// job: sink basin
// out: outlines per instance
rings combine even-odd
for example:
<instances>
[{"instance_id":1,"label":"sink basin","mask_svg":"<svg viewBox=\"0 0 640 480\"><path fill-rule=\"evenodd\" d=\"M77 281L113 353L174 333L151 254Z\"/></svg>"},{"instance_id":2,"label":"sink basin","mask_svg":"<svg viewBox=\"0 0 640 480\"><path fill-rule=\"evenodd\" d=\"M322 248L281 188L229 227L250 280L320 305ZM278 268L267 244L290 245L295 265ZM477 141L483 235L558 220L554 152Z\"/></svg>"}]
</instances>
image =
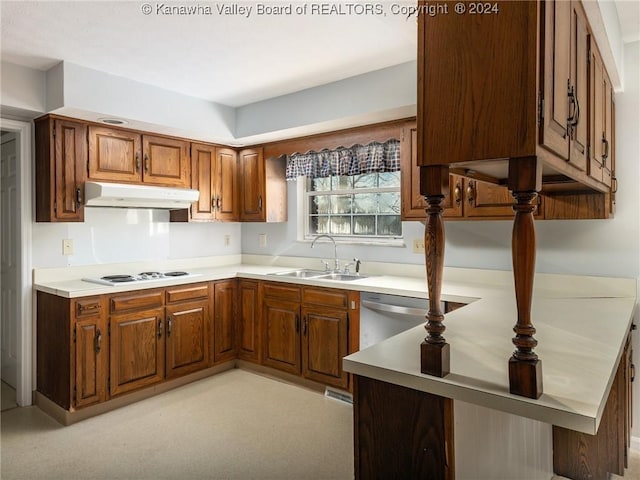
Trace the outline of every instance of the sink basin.
<instances>
[{"instance_id":1,"label":"sink basin","mask_svg":"<svg viewBox=\"0 0 640 480\"><path fill-rule=\"evenodd\" d=\"M325 280L346 281L352 281L362 279L368 277L365 275L354 274L338 273L331 273L329 274L325 274L314 278Z\"/></svg>"},{"instance_id":2,"label":"sink basin","mask_svg":"<svg viewBox=\"0 0 640 480\"><path fill-rule=\"evenodd\" d=\"M272 273L271 275L287 277L302 278L316 278L324 275L328 275L326 271L315 270L305 269L297 270L282 272Z\"/></svg>"}]
</instances>

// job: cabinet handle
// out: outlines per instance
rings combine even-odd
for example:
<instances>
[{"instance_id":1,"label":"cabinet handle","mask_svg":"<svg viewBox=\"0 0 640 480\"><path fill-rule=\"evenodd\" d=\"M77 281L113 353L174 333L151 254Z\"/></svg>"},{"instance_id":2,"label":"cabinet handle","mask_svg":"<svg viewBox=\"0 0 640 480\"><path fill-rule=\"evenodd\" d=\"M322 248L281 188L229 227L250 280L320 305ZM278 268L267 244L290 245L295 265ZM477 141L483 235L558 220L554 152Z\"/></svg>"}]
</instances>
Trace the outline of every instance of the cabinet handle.
<instances>
[{"instance_id":1,"label":"cabinet handle","mask_svg":"<svg viewBox=\"0 0 640 480\"><path fill-rule=\"evenodd\" d=\"M168 338L171 334L172 326L172 321L171 317L167 317L167 321L166 319L167 325L167 336Z\"/></svg>"},{"instance_id":2,"label":"cabinet handle","mask_svg":"<svg viewBox=\"0 0 640 480\"><path fill-rule=\"evenodd\" d=\"M470 206L474 205L475 198L474 187L474 183L473 181L469 181L468 185L466 190L467 200Z\"/></svg>"},{"instance_id":3,"label":"cabinet handle","mask_svg":"<svg viewBox=\"0 0 640 480\"><path fill-rule=\"evenodd\" d=\"M635 364L631 364L631 382L634 382L635 378Z\"/></svg>"},{"instance_id":4,"label":"cabinet handle","mask_svg":"<svg viewBox=\"0 0 640 480\"><path fill-rule=\"evenodd\" d=\"M461 187L459 182L456 182L456 184L454 190L454 198L455 204L456 206L460 206L462 200L461 196L462 192L461 191Z\"/></svg>"},{"instance_id":5,"label":"cabinet handle","mask_svg":"<svg viewBox=\"0 0 640 480\"><path fill-rule=\"evenodd\" d=\"M606 166L606 162L608 158L609 154L609 143L606 137L604 132L603 131L602 137L602 141L604 145L604 152L602 156L602 167Z\"/></svg>"},{"instance_id":6,"label":"cabinet handle","mask_svg":"<svg viewBox=\"0 0 640 480\"><path fill-rule=\"evenodd\" d=\"M149 159L148 154L145 153L144 156L144 172L147 173L148 173L149 167Z\"/></svg>"},{"instance_id":7,"label":"cabinet handle","mask_svg":"<svg viewBox=\"0 0 640 480\"><path fill-rule=\"evenodd\" d=\"M216 207L218 211L221 211L221 196L218 196L218 197L216 201Z\"/></svg>"},{"instance_id":8,"label":"cabinet handle","mask_svg":"<svg viewBox=\"0 0 640 480\"><path fill-rule=\"evenodd\" d=\"M76 202L78 207L82 205L83 201L82 191L80 187L76 187Z\"/></svg>"},{"instance_id":9,"label":"cabinet handle","mask_svg":"<svg viewBox=\"0 0 640 480\"><path fill-rule=\"evenodd\" d=\"M100 353L101 349L102 335L100 330L98 329L96 334L95 341L95 353Z\"/></svg>"},{"instance_id":10,"label":"cabinet handle","mask_svg":"<svg viewBox=\"0 0 640 480\"><path fill-rule=\"evenodd\" d=\"M258 199L258 207L260 211L262 211L263 205L263 200L261 194Z\"/></svg>"},{"instance_id":11,"label":"cabinet handle","mask_svg":"<svg viewBox=\"0 0 640 480\"><path fill-rule=\"evenodd\" d=\"M211 201L211 206L212 210L215 210L216 208L216 197L217 196L213 195Z\"/></svg>"},{"instance_id":12,"label":"cabinet handle","mask_svg":"<svg viewBox=\"0 0 640 480\"><path fill-rule=\"evenodd\" d=\"M141 153L137 152L135 154L135 171L138 172L140 171L140 154Z\"/></svg>"},{"instance_id":13,"label":"cabinet handle","mask_svg":"<svg viewBox=\"0 0 640 480\"><path fill-rule=\"evenodd\" d=\"M576 105L576 100L574 88L575 87L571 86L568 79L567 85L568 89L567 92L569 103L569 111L571 114L567 119L567 125L566 129L569 136L573 136L573 128L576 123L576 114L577 110ZM566 137L566 135L563 136Z\"/></svg>"},{"instance_id":14,"label":"cabinet handle","mask_svg":"<svg viewBox=\"0 0 640 480\"><path fill-rule=\"evenodd\" d=\"M99 303L95 303L93 304L80 306L80 311L83 312L92 311L100 309L100 305Z\"/></svg>"},{"instance_id":15,"label":"cabinet handle","mask_svg":"<svg viewBox=\"0 0 640 480\"><path fill-rule=\"evenodd\" d=\"M305 315L303 318L303 335L306 336L307 334L307 327L308 317Z\"/></svg>"},{"instance_id":16,"label":"cabinet handle","mask_svg":"<svg viewBox=\"0 0 640 480\"><path fill-rule=\"evenodd\" d=\"M160 339L162 336L162 319L158 319L157 334L158 339Z\"/></svg>"},{"instance_id":17,"label":"cabinet handle","mask_svg":"<svg viewBox=\"0 0 640 480\"><path fill-rule=\"evenodd\" d=\"M295 329L296 333L299 333L300 330L300 326L299 317L297 313L295 316Z\"/></svg>"}]
</instances>

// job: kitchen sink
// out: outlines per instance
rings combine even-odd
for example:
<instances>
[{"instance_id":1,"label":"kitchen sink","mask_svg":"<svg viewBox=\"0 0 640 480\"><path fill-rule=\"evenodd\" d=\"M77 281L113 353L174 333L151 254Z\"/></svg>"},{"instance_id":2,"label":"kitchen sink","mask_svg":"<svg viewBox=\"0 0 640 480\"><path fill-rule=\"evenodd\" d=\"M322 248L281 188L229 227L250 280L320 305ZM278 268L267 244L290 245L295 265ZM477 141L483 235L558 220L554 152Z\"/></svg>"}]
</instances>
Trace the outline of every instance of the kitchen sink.
<instances>
[{"instance_id":1,"label":"kitchen sink","mask_svg":"<svg viewBox=\"0 0 640 480\"><path fill-rule=\"evenodd\" d=\"M316 278L324 275L328 275L326 271L305 269L304 269L300 269L302 270L297 270L281 272L273 273L271 275L287 277L304 278Z\"/></svg>"},{"instance_id":2,"label":"kitchen sink","mask_svg":"<svg viewBox=\"0 0 640 480\"><path fill-rule=\"evenodd\" d=\"M329 273L331 274L325 274L315 278L322 280L348 281L352 281L362 279L368 277L365 275L356 274L340 273Z\"/></svg>"}]
</instances>

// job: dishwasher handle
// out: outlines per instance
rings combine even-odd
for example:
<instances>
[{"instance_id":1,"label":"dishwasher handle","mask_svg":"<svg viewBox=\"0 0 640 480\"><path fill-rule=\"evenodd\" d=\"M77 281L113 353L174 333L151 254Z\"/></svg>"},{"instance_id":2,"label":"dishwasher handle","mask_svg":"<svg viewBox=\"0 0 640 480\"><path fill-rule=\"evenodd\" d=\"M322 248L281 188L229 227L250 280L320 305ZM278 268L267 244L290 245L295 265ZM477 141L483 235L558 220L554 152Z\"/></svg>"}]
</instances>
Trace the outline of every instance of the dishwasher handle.
<instances>
[{"instance_id":1,"label":"dishwasher handle","mask_svg":"<svg viewBox=\"0 0 640 480\"><path fill-rule=\"evenodd\" d=\"M361 307L370 309L371 310L383 313L391 313L415 317L416 316L423 317L427 314L427 309L414 308L410 307L389 304L369 301L367 300L361 300Z\"/></svg>"}]
</instances>

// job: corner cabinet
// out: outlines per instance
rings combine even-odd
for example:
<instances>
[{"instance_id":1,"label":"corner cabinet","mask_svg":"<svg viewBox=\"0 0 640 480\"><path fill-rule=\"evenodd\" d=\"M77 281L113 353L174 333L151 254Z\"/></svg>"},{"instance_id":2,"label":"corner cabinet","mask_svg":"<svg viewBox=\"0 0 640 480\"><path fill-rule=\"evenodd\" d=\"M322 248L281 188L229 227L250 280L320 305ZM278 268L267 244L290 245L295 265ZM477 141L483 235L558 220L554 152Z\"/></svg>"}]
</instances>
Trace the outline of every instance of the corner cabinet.
<instances>
[{"instance_id":1,"label":"corner cabinet","mask_svg":"<svg viewBox=\"0 0 640 480\"><path fill-rule=\"evenodd\" d=\"M35 125L36 160L36 181L36 222L84 222L83 192L86 175L87 149L87 124L53 116L48 116L36 120Z\"/></svg>"},{"instance_id":2,"label":"corner cabinet","mask_svg":"<svg viewBox=\"0 0 640 480\"><path fill-rule=\"evenodd\" d=\"M236 327L235 326L237 315L237 282L233 280L216 281L213 286L214 292L214 321L213 319L214 333L213 337L214 345L214 352L213 359L215 364L235 359L237 355Z\"/></svg>"},{"instance_id":3,"label":"corner cabinet","mask_svg":"<svg viewBox=\"0 0 640 480\"><path fill-rule=\"evenodd\" d=\"M251 222L285 222L287 218L287 190L285 176L286 163L284 158L264 158L262 147L241 150L238 154L240 177L242 184L240 191L240 221Z\"/></svg>"},{"instance_id":4,"label":"corner cabinet","mask_svg":"<svg viewBox=\"0 0 640 480\"><path fill-rule=\"evenodd\" d=\"M238 304L240 312L237 318L238 357L243 360L250 361L254 363L261 363L261 315L259 301L259 285L258 281L240 279L238 287Z\"/></svg>"}]
</instances>

